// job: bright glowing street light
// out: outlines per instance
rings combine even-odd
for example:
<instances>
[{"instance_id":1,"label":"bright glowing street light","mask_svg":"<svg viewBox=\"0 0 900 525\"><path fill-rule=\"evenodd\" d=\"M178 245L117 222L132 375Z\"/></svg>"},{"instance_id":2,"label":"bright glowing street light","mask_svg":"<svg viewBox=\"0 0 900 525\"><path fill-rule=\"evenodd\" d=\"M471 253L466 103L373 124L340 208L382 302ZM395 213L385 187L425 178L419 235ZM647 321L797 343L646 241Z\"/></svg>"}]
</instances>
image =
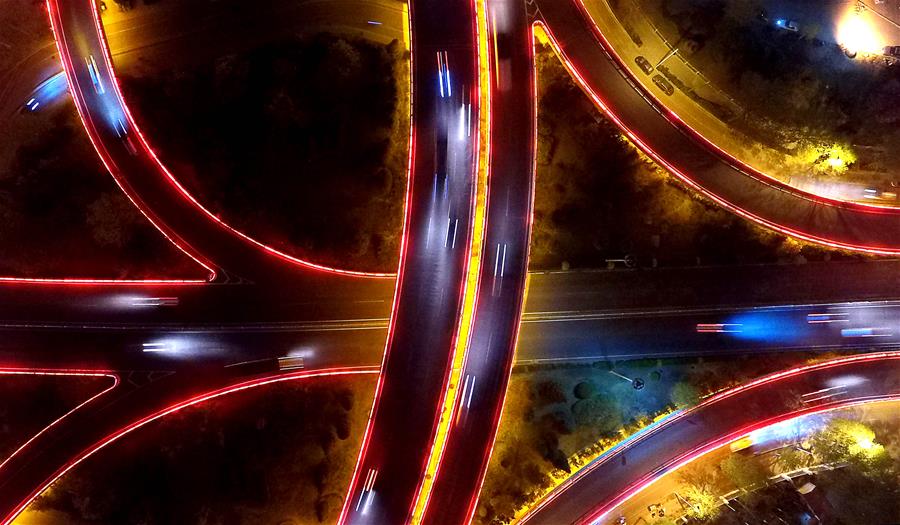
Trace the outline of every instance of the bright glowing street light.
<instances>
[{"instance_id":1,"label":"bright glowing street light","mask_svg":"<svg viewBox=\"0 0 900 525\"><path fill-rule=\"evenodd\" d=\"M871 19L871 14L854 6L848 9L838 23L836 32L838 42L845 50L850 57L854 56L858 53L881 54L885 45L883 38L877 30Z\"/></svg>"}]
</instances>

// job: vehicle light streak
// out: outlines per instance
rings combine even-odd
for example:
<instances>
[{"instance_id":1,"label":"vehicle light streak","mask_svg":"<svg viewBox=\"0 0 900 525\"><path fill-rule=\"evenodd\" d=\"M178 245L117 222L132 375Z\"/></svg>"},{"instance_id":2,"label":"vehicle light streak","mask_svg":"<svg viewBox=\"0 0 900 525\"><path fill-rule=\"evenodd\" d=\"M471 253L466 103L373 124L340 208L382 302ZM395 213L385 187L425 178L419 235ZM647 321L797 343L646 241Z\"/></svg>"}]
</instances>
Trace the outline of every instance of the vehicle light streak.
<instances>
[{"instance_id":1,"label":"vehicle light streak","mask_svg":"<svg viewBox=\"0 0 900 525\"><path fill-rule=\"evenodd\" d=\"M476 336L471 335L461 373L466 374L466 381L462 383L462 392L455 407L455 425L449 427L444 452L452 450L454 463L460 459L456 454L461 440L479 439L479 461L475 462L474 478L465 480L466 485L464 494L454 494L459 498L466 498L469 503L447 514L447 499L431 500L438 495L437 491L452 490L448 484L452 472L447 472L451 465L449 456L444 459L442 451L441 462L432 479L434 487L425 502L426 508L421 518L422 522L465 523L471 521L486 468L493 450L493 445L506 388L517 339L522 304L527 286L526 275L521 273L522 283L516 283L517 295L505 299L516 306L514 324L510 327L514 333L497 333L505 342L500 349L494 341L495 332L489 329L487 334L483 333L479 336L488 340L487 346L477 350L482 352L488 349L492 352L491 358L499 361L500 367L488 366L489 373L501 375L486 381L499 381L480 401L490 405L493 419L463 424L465 412L471 408L475 388L480 381L475 380L480 365L476 366L468 360L475 355L471 347ZM488 231L502 227L504 218L498 217L498 209L503 210L504 197L508 218L509 204L509 188L504 192L491 182L488 188L488 208L491 217L497 217L501 222L491 225L492 218L488 218ZM501 247L499 253L495 252L493 244L485 238L483 247L486 257L481 263L480 276L489 277L496 266L496 273L505 272ZM533 170L519 175L529 178L527 211L526 228L517 232L517 238L525 247L525 259L516 263L526 264L528 253L534 187ZM495 13L486 9L478 11L479 28L487 28L486 37L479 42L480 58L483 64L492 67L489 41L491 37L490 31L496 24L488 25L487 15ZM486 307L485 316L498 302L479 293L476 303L476 319L472 331L485 331L484 318L478 317L482 307ZM493 95L494 76L482 66L482 91ZM497 123L493 101L489 115L491 122L491 135L503 125ZM536 126L530 129L532 146L536 141ZM489 162L492 180L495 176L492 171L498 168L490 157ZM508 84L503 76L510 73L507 68L500 74L502 86ZM535 160L532 147L528 160L533 168ZM532 117L536 118L533 104L526 104L526 108L531 111ZM534 80L528 84L530 88L534 88ZM494 261L490 260L489 255L494 255ZM505 171L503 177L510 177ZM491 295L496 297L494 288ZM483 406L479 405L479 410L483 410ZM485 6L485 1L478 6Z\"/></svg>"},{"instance_id":2,"label":"vehicle light streak","mask_svg":"<svg viewBox=\"0 0 900 525\"><path fill-rule=\"evenodd\" d=\"M56 99L67 92L68 86L64 71L60 71L42 82L33 90L31 95L24 105L29 112L35 112L42 102L52 103Z\"/></svg>"},{"instance_id":3,"label":"vehicle light streak","mask_svg":"<svg viewBox=\"0 0 900 525\"><path fill-rule=\"evenodd\" d=\"M484 251L483 245L490 194L489 190L491 149L491 107L489 62L484 59L487 43L486 34L481 29L485 8L483 0L471 0L472 24L475 46L475 71L476 87L473 96L476 107L475 133L477 140L474 148L473 163L475 174L473 187L475 203L471 212L471 237L467 246L467 262L463 287L463 299L445 381L441 400L435 418L431 443L409 512L411 525L417 525L421 523L428 505L435 480L439 473L449 435L461 400L460 389L460 379L467 360L481 283L481 268ZM471 114L471 103L467 111Z\"/></svg>"},{"instance_id":4,"label":"vehicle light streak","mask_svg":"<svg viewBox=\"0 0 900 525\"><path fill-rule=\"evenodd\" d=\"M653 434L696 412L702 408L734 396L751 389L814 371L828 369L853 363L862 362L900 359L900 351L888 351L850 356L804 365L770 374L728 389L723 390L704 399L698 404L691 408L673 413L664 420L643 430L641 435L630 438L617 445L621 449L628 449ZM559 484L528 510L518 523L525 523L539 511L552 501L564 494L567 489L608 459L609 455L601 454ZM603 507L608 511L632 496L637 491L628 491L623 498ZM743 429L735 433L732 438L722 443L727 443L748 433L753 430ZM822 410L822 405L814 409L810 408L803 410ZM842 403L851 403L848 399ZM596 517L590 519L600 519Z\"/></svg>"},{"instance_id":5,"label":"vehicle light streak","mask_svg":"<svg viewBox=\"0 0 900 525\"><path fill-rule=\"evenodd\" d=\"M51 28L71 93L83 125L94 148L109 173L115 174L111 161L106 155L92 132L93 128L86 119L87 109L83 107L84 101L83 95L77 97L75 92L82 93L76 81L74 70L67 51L63 29L56 5L56 0L47 0L47 9ZM111 284L115 283L138 284L198 283L205 282L200 280L173 280L155 279L123 281L115 280L80 278L42 279L20 278L3 278L3 282L66 284ZM119 178L114 175L114 179L119 187L132 203L152 225L160 231L165 238L193 260L208 271L208 281L213 281L216 276L216 271L211 264L201 259L199 255L193 254L187 247L176 241L151 217L125 189ZM101 36L101 40L105 45L105 38L100 28L98 16L95 11L95 21ZM108 48L106 52L108 57Z\"/></svg>"},{"instance_id":6,"label":"vehicle light streak","mask_svg":"<svg viewBox=\"0 0 900 525\"><path fill-rule=\"evenodd\" d=\"M466 515L465 523L469 524L473 521L478 501L486 476L487 468L490 463L496 443L496 437L505 407L505 400L508 394L508 382L511 374L521 328L523 311L527 300L530 280L526 271L524 289L517 314L516 329L511 345L503 388L503 393L496 406L491 427L490 446L482 458L482 464L480 474L474 491L472 491ZM531 103L529 108L532 114L531 137L531 178L528 215L525 262L530 261L531 237L533 231L535 184L537 156L537 67L534 59L536 41L533 24L528 26L528 40L531 44L528 49L531 75L530 90Z\"/></svg>"},{"instance_id":7,"label":"vehicle light streak","mask_svg":"<svg viewBox=\"0 0 900 525\"><path fill-rule=\"evenodd\" d=\"M846 318L847 314L823 313L812 313L807 315L807 322L810 324L824 324L838 322L849 322L849 319Z\"/></svg>"},{"instance_id":8,"label":"vehicle light streak","mask_svg":"<svg viewBox=\"0 0 900 525\"><path fill-rule=\"evenodd\" d=\"M742 324L714 323L710 324L706 323L702 323L696 325L696 331L699 333L737 333L741 332Z\"/></svg>"},{"instance_id":9,"label":"vehicle light streak","mask_svg":"<svg viewBox=\"0 0 900 525\"><path fill-rule=\"evenodd\" d=\"M575 522L580 525L600 525L610 512L623 504L639 493L651 486L661 479L663 475L671 473L696 460L749 434L796 419L874 403L889 402L900 400L900 395L893 394L882 396L860 398L809 409L803 409L792 411L752 424L723 436L694 450L689 451L675 459L659 467L633 484L621 495L612 501L582 517ZM519 523L524 523L528 521L524 517Z\"/></svg>"},{"instance_id":10,"label":"vehicle light streak","mask_svg":"<svg viewBox=\"0 0 900 525\"><path fill-rule=\"evenodd\" d=\"M376 480L378 472L376 469L370 469L358 502L356 506L356 510L359 511L362 504L362 513L365 514L371 503L372 496L374 492L374 484Z\"/></svg>"},{"instance_id":11,"label":"vehicle light streak","mask_svg":"<svg viewBox=\"0 0 900 525\"><path fill-rule=\"evenodd\" d=\"M304 379L372 374L378 374L377 367L366 366L303 371L272 376L267 376L242 382L186 399L138 420L112 433L100 441L85 449L56 471L15 508L1 521L0 525L10 525L24 510L34 500L68 472L107 446L150 423L189 407L233 393L281 382Z\"/></svg>"},{"instance_id":12,"label":"vehicle light streak","mask_svg":"<svg viewBox=\"0 0 900 525\"><path fill-rule=\"evenodd\" d=\"M379 370L384 369L396 325L397 312L403 279L405 272L407 248L412 209L410 205L412 189L412 180L413 164L416 146L415 135L415 118L410 118L409 143L407 165L407 188L405 194L404 215L399 253L399 262L391 313L389 319L382 360ZM383 387L384 379L383 374L379 374L366 426L354 470L343 501L343 505L337 523L342 524L346 518L350 508L348 504L352 499L352 491L358 480L362 466L362 462L371 441L374 416ZM404 3L407 15L405 25L408 43L410 72L409 77L409 114L414 116L413 109L414 90L413 47L412 21L413 11L412 3Z\"/></svg>"}]
</instances>

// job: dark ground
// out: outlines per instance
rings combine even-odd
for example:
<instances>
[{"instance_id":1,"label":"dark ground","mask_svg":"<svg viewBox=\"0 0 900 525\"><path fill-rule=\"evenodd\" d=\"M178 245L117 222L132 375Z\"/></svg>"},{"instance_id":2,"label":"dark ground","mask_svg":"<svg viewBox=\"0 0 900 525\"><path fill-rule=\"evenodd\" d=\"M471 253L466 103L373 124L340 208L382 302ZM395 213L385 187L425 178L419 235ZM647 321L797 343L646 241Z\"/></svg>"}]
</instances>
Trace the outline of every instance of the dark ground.
<instances>
[{"instance_id":1,"label":"dark ground","mask_svg":"<svg viewBox=\"0 0 900 525\"><path fill-rule=\"evenodd\" d=\"M72 104L68 102L37 118L49 119L51 124L39 138L19 146L10 171L0 174L0 247L0 275L21 277L202 278L206 272L170 243L146 220L121 191L100 161L85 132Z\"/></svg>"},{"instance_id":2,"label":"dark ground","mask_svg":"<svg viewBox=\"0 0 900 525\"><path fill-rule=\"evenodd\" d=\"M39 511L47 523L166 525L181 523L248 524L332 523L340 510L362 436L374 384L373 379L331 379L305 383L282 383L235 394L166 417L103 451L72 472L32 505L30 511Z\"/></svg>"},{"instance_id":3,"label":"dark ground","mask_svg":"<svg viewBox=\"0 0 900 525\"><path fill-rule=\"evenodd\" d=\"M5 375L0 374L0 463L25 442L47 425L73 408L104 389L112 385L112 378L95 377L33 376Z\"/></svg>"},{"instance_id":4,"label":"dark ground","mask_svg":"<svg viewBox=\"0 0 900 525\"><path fill-rule=\"evenodd\" d=\"M173 70L148 77L122 78L126 98L133 103L137 119L174 173L199 200L228 222L256 238L300 258L348 269L393 272L397 262L405 189L408 128L407 94L397 88L406 85L406 56L398 42L387 46L322 33L315 37L270 44L247 54L228 56L189 71Z\"/></svg>"}]
</instances>

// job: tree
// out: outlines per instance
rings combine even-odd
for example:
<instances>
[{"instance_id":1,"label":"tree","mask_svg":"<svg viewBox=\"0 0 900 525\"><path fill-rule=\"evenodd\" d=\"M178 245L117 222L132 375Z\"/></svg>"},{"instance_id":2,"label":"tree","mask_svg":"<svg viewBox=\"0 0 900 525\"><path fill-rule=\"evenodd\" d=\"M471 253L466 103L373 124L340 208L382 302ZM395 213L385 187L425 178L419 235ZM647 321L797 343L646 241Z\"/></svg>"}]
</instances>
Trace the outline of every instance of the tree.
<instances>
[{"instance_id":1,"label":"tree","mask_svg":"<svg viewBox=\"0 0 900 525\"><path fill-rule=\"evenodd\" d=\"M615 403L609 400L596 396L592 398L580 400L573 404L571 408L576 424L581 426L594 428L602 433L611 433L617 431L622 425L622 416Z\"/></svg>"},{"instance_id":2,"label":"tree","mask_svg":"<svg viewBox=\"0 0 900 525\"><path fill-rule=\"evenodd\" d=\"M574 394L576 398L581 399L587 399L594 396L597 391L596 385L591 381L584 381L577 384L574 389Z\"/></svg>"},{"instance_id":3,"label":"tree","mask_svg":"<svg viewBox=\"0 0 900 525\"><path fill-rule=\"evenodd\" d=\"M809 453L795 448L790 448L784 450L779 453L776 462L781 471L786 472L791 472L806 467L810 465L811 457Z\"/></svg>"},{"instance_id":4,"label":"tree","mask_svg":"<svg viewBox=\"0 0 900 525\"><path fill-rule=\"evenodd\" d=\"M765 485L768 479L768 472L762 464L754 457L741 454L731 454L719 464L720 468L725 475L739 488L745 490L749 490Z\"/></svg>"},{"instance_id":5,"label":"tree","mask_svg":"<svg viewBox=\"0 0 900 525\"><path fill-rule=\"evenodd\" d=\"M689 504L692 510L690 514L701 520L709 520L717 515L721 500L718 495L724 492L722 484L722 474L720 470L712 465L701 463L683 468L677 475L679 481L687 487L679 491L679 495Z\"/></svg>"},{"instance_id":6,"label":"tree","mask_svg":"<svg viewBox=\"0 0 900 525\"><path fill-rule=\"evenodd\" d=\"M885 450L881 445L875 442L875 434L873 430L861 422L844 419L834 419L821 431L815 434L811 439L811 446L814 454L824 463L834 463L849 462L861 465L882 454Z\"/></svg>"},{"instance_id":7,"label":"tree","mask_svg":"<svg viewBox=\"0 0 900 525\"><path fill-rule=\"evenodd\" d=\"M566 402L566 396L561 385L557 382L548 380L539 382L535 387L537 406L541 407L552 404L561 403Z\"/></svg>"},{"instance_id":8,"label":"tree","mask_svg":"<svg viewBox=\"0 0 900 525\"><path fill-rule=\"evenodd\" d=\"M689 485L680 495L687 501L691 508L690 514L701 520L708 520L716 516L718 512L720 500L708 485Z\"/></svg>"},{"instance_id":9,"label":"tree","mask_svg":"<svg viewBox=\"0 0 900 525\"><path fill-rule=\"evenodd\" d=\"M671 401L679 408L685 408L693 406L699 402L700 396L696 388L691 384L684 382L678 382L673 387L670 394Z\"/></svg>"}]
</instances>

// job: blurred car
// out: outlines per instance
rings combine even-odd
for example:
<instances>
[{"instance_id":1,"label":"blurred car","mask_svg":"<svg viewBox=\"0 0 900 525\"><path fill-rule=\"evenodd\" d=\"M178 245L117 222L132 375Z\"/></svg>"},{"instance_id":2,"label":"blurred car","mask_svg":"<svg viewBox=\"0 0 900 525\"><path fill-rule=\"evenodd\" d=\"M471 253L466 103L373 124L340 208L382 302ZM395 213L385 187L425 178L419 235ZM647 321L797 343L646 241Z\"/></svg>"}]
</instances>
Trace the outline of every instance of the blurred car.
<instances>
[{"instance_id":1,"label":"blurred car","mask_svg":"<svg viewBox=\"0 0 900 525\"><path fill-rule=\"evenodd\" d=\"M825 313L813 313L807 314L807 322L810 324L819 324L839 322L849 322L848 313L827 312Z\"/></svg>"},{"instance_id":2,"label":"blurred car","mask_svg":"<svg viewBox=\"0 0 900 525\"><path fill-rule=\"evenodd\" d=\"M176 306L180 303L178 297L137 297L131 300L131 305L140 307L147 306Z\"/></svg>"},{"instance_id":3,"label":"blurred car","mask_svg":"<svg viewBox=\"0 0 900 525\"><path fill-rule=\"evenodd\" d=\"M864 198L872 200L896 200L898 195L894 192L884 192L876 188L870 187L864 190L863 194Z\"/></svg>"},{"instance_id":4,"label":"blurred car","mask_svg":"<svg viewBox=\"0 0 900 525\"><path fill-rule=\"evenodd\" d=\"M888 337L892 335L891 329L876 327L865 327L863 328L847 328L841 330L841 337Z\"/></svg>"},{"instance_id":5,"label":"blurred car","mask_svg":"<svg viewBox=\"0 0 900 525\"><path fill-rule=\"evenodd\" d=\"M753 439L749 436L745 436L729 444L730 452L737 452L748 448L754 444Z\"/></svg>"},{"instance_id":6,"label":"blurred car","mask_svg":"<svg viewBox=\"0 0 900 525\"><path fill-rule=\"evenodd\" d=\"M114 128L118 138L120 138L131 156L137 155L137 149L134 144L131 137L128 132L124 122L121 118L117 118Z\"/></svg>"},{"instance_id":7,"label":"blurred car","mask_svg":"<svg viewBox=\"0 0 900 525\"><path fill-rule=\"evenodd\" d=\"M92 54L85 58L86 66L87 66L92 83L96 92L101 95L105 93L105 89L101 79L99 75L95 59Z\"/></svg>"},{"instance_id":8,"label":"blurred car","mask_svg":"<svg viewBox=\"0 0 900 525\"><path fill-rule=\"evenodd\" d=\"M742 325L735 323L701 323L696 325L696 331L699 333L738 333L742 331Z\"/></svg>"},{"instance_id":9,"label":"blurred car","mask_svg":"<svg viewBox=\"0 0 900 525\"><path fill-rule=\"evenodd\" d=\"M635 62L638 66L644 73L649 75L653 72L654 68L644 56L640 55L635 58Z\"/></svg>"}]
</instances>

